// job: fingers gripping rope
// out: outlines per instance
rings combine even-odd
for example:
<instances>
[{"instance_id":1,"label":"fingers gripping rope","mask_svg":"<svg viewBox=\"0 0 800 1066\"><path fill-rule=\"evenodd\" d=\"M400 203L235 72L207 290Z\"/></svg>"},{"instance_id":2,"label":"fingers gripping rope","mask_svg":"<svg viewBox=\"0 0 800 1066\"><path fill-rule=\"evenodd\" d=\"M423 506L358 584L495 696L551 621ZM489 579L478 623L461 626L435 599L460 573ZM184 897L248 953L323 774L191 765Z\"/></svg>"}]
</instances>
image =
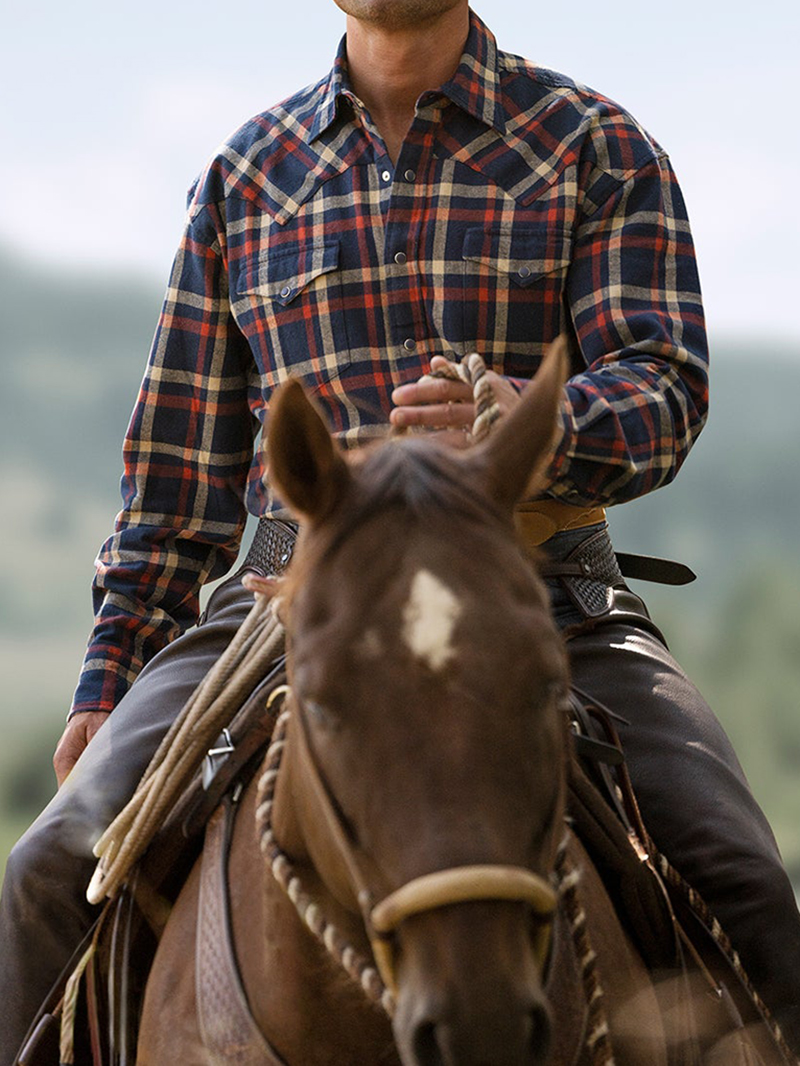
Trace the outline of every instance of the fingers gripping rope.
<instances>
[{"instance_id":1,"label":"fingers gripping rope","mask_svg":"<svg viewBox=\"0 0 800 1066\"><path fill-rule=\"evenodd\" d=\"M487 375L485 363L479 353L473 352L464 357L459 363L450 362L440 369L429 371L429 377L463 381L472 388L476 412L471 435L474 442L479 442L487 436L492 426L501 414L491 382Z\"/></svg>"}]
</instances>

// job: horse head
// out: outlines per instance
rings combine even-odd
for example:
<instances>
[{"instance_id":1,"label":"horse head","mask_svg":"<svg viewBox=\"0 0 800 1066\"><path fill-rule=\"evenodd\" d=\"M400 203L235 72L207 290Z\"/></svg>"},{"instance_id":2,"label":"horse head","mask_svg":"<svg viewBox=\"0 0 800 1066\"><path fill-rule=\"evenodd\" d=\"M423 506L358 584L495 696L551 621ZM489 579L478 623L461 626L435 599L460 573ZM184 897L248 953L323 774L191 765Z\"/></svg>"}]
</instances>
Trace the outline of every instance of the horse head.
<instances>
[{"instance_id":1,"label":"horse head","mask_svg":"<svg viewBox=\"0 0 800 1066\"><path fill-rule=\"evenodd\" d=\"M308 856L337 905L363 916L385 978L395 994L394 1034L404 1066L525 1066L547 1062L550 1020L543 987L554 895L549 883L563 832L566 652L551 618L546 589L514 533L513 508L532 489L550 457L563 374L563 356L554 349L513 410L499 422L490 440L463 452L437 445L432 437L403 437L346 458L298 383L287 383L271 405L268 450L271 476L281 496L301 520L302 536L285 590L290 676L295 709L288 740L291 785L278 794L281 833ZM309 766L318 787L308 787Z\"/></svg>"}]
</instances>

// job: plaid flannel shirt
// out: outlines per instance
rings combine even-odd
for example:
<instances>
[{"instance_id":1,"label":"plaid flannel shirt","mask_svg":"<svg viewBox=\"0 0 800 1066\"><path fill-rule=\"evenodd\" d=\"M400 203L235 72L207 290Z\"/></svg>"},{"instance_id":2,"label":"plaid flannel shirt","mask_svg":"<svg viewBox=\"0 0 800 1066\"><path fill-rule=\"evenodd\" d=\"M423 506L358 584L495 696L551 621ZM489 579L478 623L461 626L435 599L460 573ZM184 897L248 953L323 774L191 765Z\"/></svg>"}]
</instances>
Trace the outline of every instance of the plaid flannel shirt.
<instances>
[{"instance_id":1,"label":"plaid flannel shirt","mask_svg":"<svg viewBox=\"0 0 800 1066\"><path fill-rule=\"evenodd\" d=\"M255 438L266 419L271 391L290 374L303 378L346 447L386 433L392 387L420 377L436 353L459 356L476 349L496 372L521 381L534 375L545 347L562 330L571 338L572 376L564 392L560 437L550 470L548 492L575 503L621 503L671 480L703 423L707 400L706 343L692 241L683 202L666 155L632 118L612 102L564 77L497 50L493 36L474 14L462 62L450 82L423 95L395 166L365 109L348 85L345 40L328 77L244 125L219 151L190 192L188 214L145 377L124 446L123 506L113 534L100 551L94 587L96 618L72 711L113 708L152 655L197 619L199 586L229 569L237 553L246 514L279 513Z\"/></svg>"}]
</instances>

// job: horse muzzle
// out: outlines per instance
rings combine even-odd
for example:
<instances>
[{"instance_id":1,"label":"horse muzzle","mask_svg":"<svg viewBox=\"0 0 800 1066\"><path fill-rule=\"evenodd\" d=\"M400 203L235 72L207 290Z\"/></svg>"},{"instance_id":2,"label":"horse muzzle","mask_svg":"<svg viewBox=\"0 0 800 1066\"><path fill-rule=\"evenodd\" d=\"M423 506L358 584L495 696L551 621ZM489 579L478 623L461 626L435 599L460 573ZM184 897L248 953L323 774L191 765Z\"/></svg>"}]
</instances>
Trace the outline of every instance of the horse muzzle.
<instances>
[{"instance_id":1,"label":"horse muzzle","mask_svg":"<svg viewBox=\"0 0 800 1066\"><path fill-rule=\"evenodd\" d=\"M519 902L477 901L421 912L404 923L395 943L397 992L393 1028L403 1066L546 1066L551 1043L551 1016L542 985L541 968L530 938L530 911Z\"/></svg>"}]
</instances>

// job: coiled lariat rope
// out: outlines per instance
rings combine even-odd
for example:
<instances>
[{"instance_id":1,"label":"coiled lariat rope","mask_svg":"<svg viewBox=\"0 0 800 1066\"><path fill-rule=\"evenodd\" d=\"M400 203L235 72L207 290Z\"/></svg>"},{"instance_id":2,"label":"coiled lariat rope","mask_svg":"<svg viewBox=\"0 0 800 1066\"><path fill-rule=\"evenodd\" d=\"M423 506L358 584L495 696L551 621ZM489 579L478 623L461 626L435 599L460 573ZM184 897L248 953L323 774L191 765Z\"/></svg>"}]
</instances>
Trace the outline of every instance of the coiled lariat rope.
<instances>
[{"instance_id":1,"label":"coiled lariat rope","mask_svg":"<svg viewBox=\"0 0 800 1066\"><path fill-rule=\"evenodd\" d=\"M190 782L216 738L284 650L285 632L276 612L276 599L267 600L260 595L231 642L187 702L163 739L146 770L132 798L101 836L94 848L99 863L87 891L88 901L99 904L106 897L113 898Z\"/></svg>"}]
</instances>

